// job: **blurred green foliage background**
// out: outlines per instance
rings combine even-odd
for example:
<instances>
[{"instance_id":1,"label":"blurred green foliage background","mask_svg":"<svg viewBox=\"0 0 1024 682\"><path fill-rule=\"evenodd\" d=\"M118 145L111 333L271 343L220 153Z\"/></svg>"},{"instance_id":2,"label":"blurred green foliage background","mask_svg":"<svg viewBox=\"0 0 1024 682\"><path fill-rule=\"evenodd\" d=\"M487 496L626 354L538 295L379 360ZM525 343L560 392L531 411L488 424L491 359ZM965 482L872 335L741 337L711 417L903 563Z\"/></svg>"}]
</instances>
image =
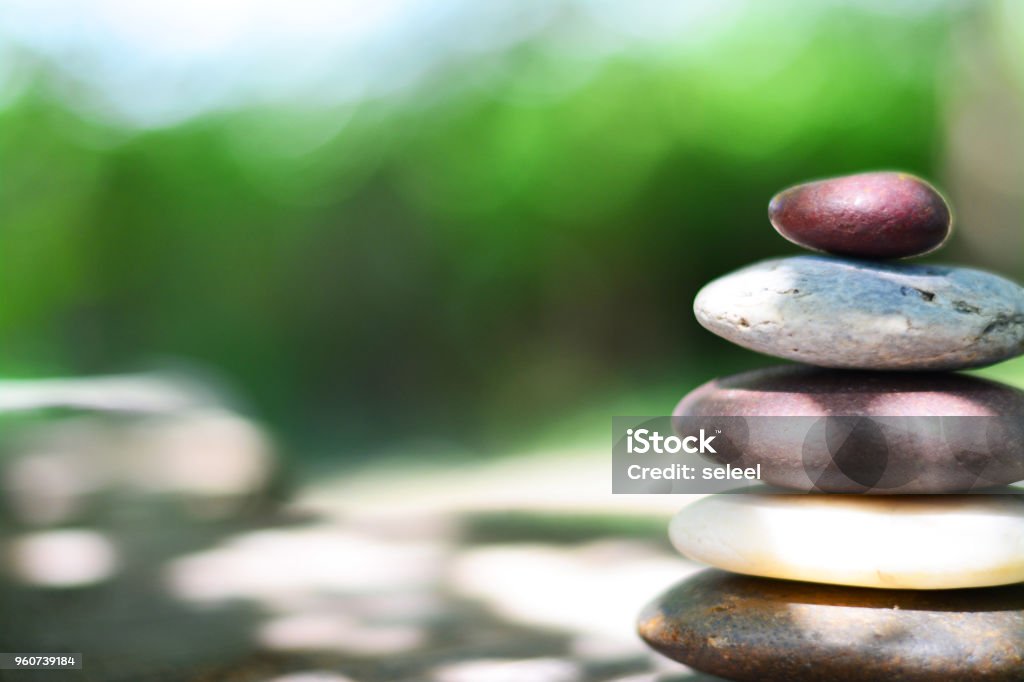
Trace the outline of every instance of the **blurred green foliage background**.
<instances>
[{"instance_id":1,"label":"blurred green foliage background","mask_svg":"<svg viewBox=\"0 0 1024 682\"><path fill-rule=\"evenodd\" d=\"M108 373L189 361L221 375L251 401L254 411L294 444L358 455L418 438L472 451L493 451L569 423L605 431L611 413L667 413L676 397L715 374L771 363L704 333L692 318L689 302L702 283L750 260L797 251L773 232L765 217L768 198L785 185L819 176L879 168L903 168L933 180L954 200L959 233L937 259L967 262L1022 278L1020 224L1024 162L1022 83L1024 8L1017 2L573 2L406 2L380 3L103 3L89 11L64 3L7 2L0 20L0 374L15 377Z\"/></svg>"}]
</instances>

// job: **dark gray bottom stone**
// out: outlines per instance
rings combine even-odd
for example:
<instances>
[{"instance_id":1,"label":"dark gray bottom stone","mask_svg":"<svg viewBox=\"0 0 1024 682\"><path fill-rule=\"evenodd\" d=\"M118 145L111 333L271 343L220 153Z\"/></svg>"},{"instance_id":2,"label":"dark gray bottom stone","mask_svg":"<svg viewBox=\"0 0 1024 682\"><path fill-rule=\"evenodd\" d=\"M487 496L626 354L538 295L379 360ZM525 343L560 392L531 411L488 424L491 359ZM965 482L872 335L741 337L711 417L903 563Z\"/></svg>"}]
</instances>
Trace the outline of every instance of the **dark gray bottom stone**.
<instances>
[{"instance_id":1,"label":"dark gray bottom stone","mask_svg":"<svg viewBox=\"0 0 1024 682\"><path fill-rule=\"evenodd\" d=\"M881 681L1024 680L1024 584L996 588L935 591L879 590L813 584L743 576L710 569L676 585L644 608L639 620L639 635L654 649L697 670L734 680L762 682L803 680L842 681L852 680Z\"/></svg>"}]
</instances>

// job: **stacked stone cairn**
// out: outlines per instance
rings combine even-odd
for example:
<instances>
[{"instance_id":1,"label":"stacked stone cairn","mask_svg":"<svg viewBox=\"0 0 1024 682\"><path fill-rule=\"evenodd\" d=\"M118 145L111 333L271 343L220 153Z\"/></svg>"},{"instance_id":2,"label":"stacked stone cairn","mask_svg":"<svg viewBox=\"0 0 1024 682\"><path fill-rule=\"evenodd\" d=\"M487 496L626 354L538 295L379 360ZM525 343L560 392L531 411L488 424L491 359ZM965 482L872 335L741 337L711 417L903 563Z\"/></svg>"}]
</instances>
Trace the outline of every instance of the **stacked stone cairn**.
<instances>
[{"instance_id":1,"label":"stacked stone cairn","mask_svg":"<svg viewBox=\"0 0 1024 682\"><path fill-rule=\"evenodd\" d=\"M673 415L680 417L805 418L850 436L858 428L862 435L836 447L809 448L793 436L800 428L763 429L745 443L736 466L761 465L764 483L791 491L708 495L684 508L670 523L670 540L684 556L712 566L669 589L645 608L639 620L639 634L656 650L699 671L733 680L1024 680L1024 500L1006 486L1024 479L1024 391L953 371L992 364L1024 353L1024 288L998 276L974 269L894 262L937 249L949 235L952 217L943 197L924 181L901 172L873 172L807 183L781 192L769 203L770 222L784 238L822 254L763 261L713 281L700 291L693 307L701 325L744 348L798 362L714 380L685 396ZM888 431L879 424L888 419L902 426Z\"/></svg>"}]
</instances>

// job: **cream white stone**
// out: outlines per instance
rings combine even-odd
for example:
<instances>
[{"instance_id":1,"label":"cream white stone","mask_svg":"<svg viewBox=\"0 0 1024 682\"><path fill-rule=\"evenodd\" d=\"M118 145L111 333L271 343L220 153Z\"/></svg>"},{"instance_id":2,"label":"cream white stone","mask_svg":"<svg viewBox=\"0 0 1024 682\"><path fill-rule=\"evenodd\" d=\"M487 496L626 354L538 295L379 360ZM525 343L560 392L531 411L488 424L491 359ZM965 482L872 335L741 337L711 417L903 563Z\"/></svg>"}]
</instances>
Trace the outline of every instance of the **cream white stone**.
<instances>
[{"instance_id":1,"label":"cream white stone","mask_svg":"<svg viewBox=\"0 0 1024 682\"><path fill-rule=\"evenodd\" d=\"M737 573L785 579L876 588L937 589L994 586L1024 581L1024 499L1016 495L857 496L837 495L729 494L706 497L680 511L670 524L670 540L682 554L694 560Z\"/></svg>"}]
</instances>

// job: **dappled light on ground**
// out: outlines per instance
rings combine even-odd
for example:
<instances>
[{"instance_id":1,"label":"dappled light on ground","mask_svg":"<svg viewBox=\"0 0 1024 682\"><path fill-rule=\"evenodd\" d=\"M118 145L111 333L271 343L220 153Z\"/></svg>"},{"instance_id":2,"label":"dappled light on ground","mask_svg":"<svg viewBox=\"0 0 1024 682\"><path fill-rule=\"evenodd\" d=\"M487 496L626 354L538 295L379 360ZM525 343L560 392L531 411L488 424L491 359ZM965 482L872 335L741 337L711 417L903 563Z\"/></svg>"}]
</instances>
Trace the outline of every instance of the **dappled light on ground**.
<instances>
[{"instance_id":1,"label":"dappled light on ground","mask_svg":"<svg viewBox=\"0 0 1024 682\"><path fill-rule=\"evenodd\" d=\"M178 597L199 601L213 601L237 598L267 601L272 604L285 599L326 592L365 592L422 587L436 582L444 547L428 541L410 541L389 542L355 533L339 524L293 529L264 530L231 538L218 548L180 559L170 565L169 580L171 588Z\"/></svg>"},{"instance_id":2,"label":"dappled light on ground","mask_svg":"<svg viewBox=\"0 0 1024 682\"><path fill-rule=\"evenodd\" d=\"M516 682L522 680L532 680L536 682L578 682L583 679L583 672L579 665L567 660L551 658L513 661L488 659L444 665L433 671L432 678L436 682Z\"/></svg>"},{"instance_id":3,"label":"dappled light on ground","mask_svg":"<svg viewBox=\"0 0 1024 682\"><path fill-rule=\"evenodd\" d=\"M222 406L187 404L149 412L94 409L65 418L17 423L4 442L2 541L5 560L0 593L0 650L83 652L86 663L79 680L201 679L294 682L407 682L660 680L679 667L668 665L641 645L633 630L636 611L656 592L694 569L666 546L664 520L669 501L630 497L609 500L600 450L567 451L459 468L366 469L357 474L323 472L283 497L279 479L283 468L258 425ZM562 496L553 494L557 477L578 474Z\"/></svg>"},{"instance_id":4,"label":"dappled light on ground","mask_svg":"<svg viewBox=\"0 0 1024 682\"><path fill-rule=\"evenodd\" d=\"M515 622L561 628L584 635L631 641L636 611L651 595L651 587L668 585L695 570L694 566L677 557L666 556L663 550L648 543L619 540L605 540L576 546L562 547L555 545L499 545L468 549L453 562L452 590L483 601L497 613Z\"/></svg>"}]
</instances>

